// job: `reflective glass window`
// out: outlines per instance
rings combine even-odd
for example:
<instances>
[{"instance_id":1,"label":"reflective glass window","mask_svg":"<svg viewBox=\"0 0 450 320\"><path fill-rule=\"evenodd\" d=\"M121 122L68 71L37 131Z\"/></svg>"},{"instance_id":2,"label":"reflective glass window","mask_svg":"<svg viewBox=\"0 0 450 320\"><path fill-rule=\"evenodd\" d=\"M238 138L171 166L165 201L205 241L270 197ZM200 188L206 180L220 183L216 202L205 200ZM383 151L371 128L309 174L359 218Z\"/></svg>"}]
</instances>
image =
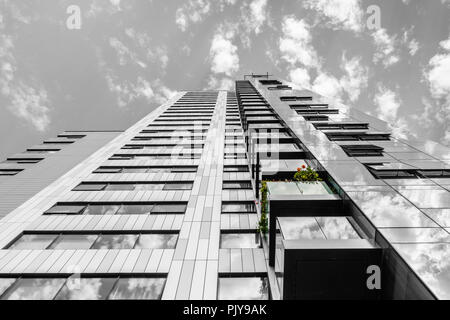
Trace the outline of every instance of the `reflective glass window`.
<instances>
[{"instance_id":1,"label":"reflective glass window","mask_svg":"<svg viewBox=\"0 0 450 320\"><path fill-rule=\"evenodd\" d=\"M91 249L132 249L137 239L138 235L115 234L104 234L99 236L99 237Z\"/></svg>"},{"instance_id":2,"label":"reflective glass window","mask_svg":"<svg viewBox=\"0 0 450 320\"><path fill-rule=\"evenodd\" d=\"M92 245L98 237L97 235L90 235L70 234L66 234L58 237L58 238L48 249L62 249L66 250L73 249L90 249Z\"/></svg>"},{"instance_id":3,"label":"reflective glass window","mask_svg":"<svg viewBox=\"0 0 450 320\"><path fill-rule=\"evenodd\" d=\"M58 294L55 299L58 300L105 300L111 292L114 285L118 278L83 278L79 279L75 278L69 278L64 286Z\"/></svg>"},{"instance_id":4,"label":"reflective glass window","mask_svg":"<svg viewBox=\"0 0 450 320\"><path fill-rule=\"evenodd\" d=\"M218 300L268 300L269 296L269 285L267 277L260 278L254 277L219 277Z\"/></svg>"},{"instance_id":5,"label":"reflective glass window","mask_svg":"<svg viewBox=\"0 0 450 320\"><path fill-rule=\"evenodd\" d=\"M135 300L157 300L161 299L162 293L165 283L165 278L120 278L114 288L109 297L109 299L114 300L126 300L130 299Z\"/></svg>"},{"instance_id":6,"label":"reflective glass window","mask_svg":"<svg viewBox=\"0 0 450 320\"><path fill-rule=\"evenodd\" d=\"M141 234L137 242L136 241L135 249L174 249L179 235L173 234Z\"/></svg>"},{"instance_id":7,"label":"reflective glass window","mask_svg":"<svg viewBox=\"0 0 450 320\"><path fill-rule=\"evenodd\" d=\"M9 247L9 249L20 250L30 249L31 250L41 250L45 249L56 239L58 235L54 234L26 234L23 235Z\"/></svg>"},{"instance_id":8,"label":"reflective glass window","mask_svg":"<svg viewBox=\"0 0 450 320\"><path fill-rule=\"evenodd\" d=\"M9 289L3 297L2 295L2 300L52 300L67 280L63 278L21 278L16 282L10 290Z\"/></svg>"}]
</instances>

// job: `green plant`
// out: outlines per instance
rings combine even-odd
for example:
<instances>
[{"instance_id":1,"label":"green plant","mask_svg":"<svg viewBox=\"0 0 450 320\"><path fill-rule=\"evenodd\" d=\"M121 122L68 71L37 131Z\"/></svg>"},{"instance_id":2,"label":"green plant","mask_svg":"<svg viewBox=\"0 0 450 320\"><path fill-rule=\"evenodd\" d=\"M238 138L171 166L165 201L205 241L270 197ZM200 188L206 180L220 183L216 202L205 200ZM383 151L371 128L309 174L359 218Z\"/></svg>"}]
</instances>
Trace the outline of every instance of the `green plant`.
<instances>
[{"instance_id":1,"label":"green plant","mask_svg":"<svg viewBox=\"0 0 450 320\"><path fill-rule=\"evenodd\" d=\"M260 220L258 223L257 231L262 233L265 235L267 234L269 230L268 226L267 207L267 190L268 192L267 186L267 182L263 181L262 183L261 192L261 215Z\"/></svg>"},{"instance_id":2,"label":"green plant","mask_svg":"<svg viewBox=\"0 0 450 320\"><path fill-rule=\"evenodd\" d=\"M322 179L320 178L318 173L310 167L306 167L304 164L302 167L297 169L297 171L294 175L294 180L300 182L313 182L322 181Z\"/></svg>"}]
</instances>

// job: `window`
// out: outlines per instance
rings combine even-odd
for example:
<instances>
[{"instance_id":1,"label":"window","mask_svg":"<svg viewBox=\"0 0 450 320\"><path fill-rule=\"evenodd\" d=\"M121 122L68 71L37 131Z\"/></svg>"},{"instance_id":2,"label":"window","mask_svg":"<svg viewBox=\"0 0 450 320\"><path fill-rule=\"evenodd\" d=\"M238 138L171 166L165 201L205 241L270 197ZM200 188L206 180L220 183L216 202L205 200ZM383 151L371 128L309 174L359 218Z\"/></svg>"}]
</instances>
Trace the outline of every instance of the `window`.
<instances>
[{"instance_id":1,"label":"window","mask_svg":"<svg viewBox=\"0 0 450 320\"><path fill-rule=\"evenodd\" d=\"M171 249L175 248L179 234L171 233L149 233L141 234L137 233L133 234L127 233L102 233L94 234L90 233L86 234L81 233L73 234L64 233L62 234L25 234L10 246L8 249L19 250L66 250L71 249L76 250L99 249L165 249Z\"/></svg>"},{"instance_id":2,"label":"window","mask_svg":"<svg viewBox=\"0 0 450 320\"><path fill-rule=\"evenodd\" d=\"M201 154L197 153L178 153L174 154L145 154L123 155L114 155L108 159L111 160L117 161L120 160L133 160L137 158L150 159L199 159L201 158Z\"/></svg>"},{"instance_id":3,"label":"window","mask_svg":"<svg viewBox=\"0 0 450 320\"><path fill-rule=\"evenodd\" d=\"M342 148L346 153L349 157L382 157L383 155L384 148L373 145L341 145Z\"/></svg>"},{"instance_id":4,"label":"window","mask_svg":"<svg viewBox=\"0 0 450 320\"><path fill-rule=\"evenodd\" d=\"M305 97L293 96L286 96L284 97L280 97L280 100L283 101L312 101L313 98L312 97L308 97L304 96Z\"/></svg>"},{"instance_id":5,"label":"window","mask_svg":"<svg viewBox=\"0 0 450 320\"><path fill-rule=\"evenodd\" d=\"M58 294L54 300L106 300L109 294L112 290L117 278L82 278L76 281L80 284L76 286L72 285L67 285L71 282L69 277L68 283L66 283L62 289Z\"/></svg>"},{"instance_id":6,"label":"window","mask_svg":"<svg viewBox=\"0 0 450 320\"><path fill-rule=\"evenodd\" d=\"M175 248L178 236L179 235L173 234L144 234L139 237L134 249L154 248L152 249L171 249Z\"/></svg>"},{"instance_id":7,"label":"window","mask_svg":"<svg viewBox=\"0 0 450 320\"><path fill-rule=\"evenodd\" d=\"M137 240L138 235L134 234L134 235L128 234L130 235L124 234L105 234L99 236L92 247L92 249L132 249Z\"/></svg>"},{"instance_id":8,"label":"window","mask_svg":"<svg viewBox=\"0 0 450 320\"><path fill-rule=\"evenodd\" d=\"M263 85L280 85L283 83L277 80L260 80L260 83Z\"/></svg>"},{"instance_id":9,"label":"window","mask_svg":"<svg viewBox=\"0 0 450 320\"><path fill-rule=\"evenodd\" d=\"M135 191L139 191L162 190L192 190L192 183L171 182L169 183L110 183L106 184L88 183L82 183L73 189L73 191Z\"/></svg>"},{"instance_id":10,"label":"window","mask_svg":"<svg viewBox=\"0 0 450 320\"><path fill-rule=\"evenodd\" d=\"M149 214L151 213L153 208L154 208L154 205L122 205L118 211L117 214L123 215L128 214Z\"/></svg>"},{"instance_id":11,"label":"window","mask_svg":"<svg viewBox=\"0 0 450 320\"><path fill-rule=\"evenodd\" d=\"M443 170L418 170L417 173L426 178L436 179L437 178L450 178L450 169L447 169Z\"/></svg>"},{"instance_id":12,"label":"window","mask_svg":"<svg viewBox=\"0 0 450 320\"><path fill-rule=\"evenodd\" d=\"M252 189L252 185L250 181L224 181L223 184L223 189Z\"/></svg>"},{"instance_id":13,"label":"window","mask_svg":"<svg viewBox=\"0 0 450 320\"><path fill-rule=\"evenodd\" d=\"M278 85L274 87L268 87L268 90L292 90L292 87L291 87L287 85Z\"/></svg>"},{"instance_id":14,"label":"window","mask_svg":"<svg viewBox=\"0 0 450 320\"><path fill-rule=\"evenodd\" d=\"M219 277L218 292L218 300L269 300L269 283L267 277L228 277L223 276Z\"/></svg>"},{"instance_id":15,"label":"window","mask_svg":"<svg viewBox=\"0 0 450 320\"><path fill-rule=\"evenodd\" d=\"M67 234L59 236L57 240L53 242L49 249L58 249L62 250L75 249L90 249L95 241L96 241L97 237L96 235L91 235L71 234Z\"/></svg>"},{"instance_id":16,"label":"window","mask_svg":"<svg viewBox=\"0 0 450 320\"><path fill-rule=\"evenodd\" d=\"M86 183L82 183L73 189L73 191L101 191L105 189L107 185L108 184L102 184Z\"/></svg>"},{"instance_id":17,"label":"window","mask_svg":"<svg viewBox=\"0 0 450 320\"><path fill-rule=\"evenodd\" d=\"M417 179L419 176L417 171L413 169L401 168L403 165L400 166L400 168L396 168L390 165L385 165L381 164L377 165L367 164L368 170L378 179Z\"/></svg>"},{"instance_id":18,"label":"window","mask_svg":"<svg viewBox=\"0 0 450 320\"><path fill-rule=\"evenodd\" d=\"M152 212L153 213L184 213L186 210L187 205L185 204L157 204L153 207Z\"/></svg>"},{"instance_id":19,"label":"window","mask_svg":"<svg viewBox=\"0 0 450 320\"><path fill-rule=\"evenodd\" d=\"M52 154L57 152L61 150L59 149L27 149L25 153L30 154Z\"/></svg>"},{"instance_id":20,"label":"window","mask_svg":"<svg viewBox=\"0 0 450 320\"><path fill-rule=\"evenodd\" d=\"M0 278L0 296L2 300L108 300L117 299L124 300L128 299L139 300L145 299L150 300L161 299L166 279L161 277L82 277L74 276L67 278L63 277L59 278Z\"/></svg>"},{"instance_id":21,"label":"window","mask_svg":"<svg viewBox=\"0 0 450 320\"><path fill-rule=\"evenodd\" d=\"M37 159L33 158L9 158L3 163L8 163L25 164L33 164L38 163L44 159L42 158Z\"/></svg>"},{"instance_id":22,"label":"window","mask_svg":"<svg viewBox=\"0 0 450 320\"><path fill-rule=\"evenodd\" d=\"M101 167L97 169L92 173L97 174L110 174L121 173L122 171L122 169L121 168L117 168Z\"/></svg>"},{"instance_id":23,"label":"window","mask_svg":"<svg viewBox=\"0 0 450 320\"><path fill-rule=\"evenodd\" d=\"M21 169L0 169L0 176L12 176L16 175L22 171L24 171Z\"/></svg>"},{"instance_id":24,"label":"window","mask_svg":"<svg viewBox=\"0 0 450 320\"><path fill-rule=\"evenodd\" d=\"M161 299L162 293L165 283L165 278L120 278L117 282L114 288L109 297L109 299L116 300L114 299L122 300L126 300L130 299L135 300L157 300Z\"/></svg>"},{"instance_id":25,"label":"window","mask_svg":"<svg viewBox=\"0 0 450 320\"><path fill-rule=\"evenodd\" d=\"M225 153L224 155L224 159L246 159L246 154L244 153Z\"/></svg>"},{"instance_id":26,"label":"window","mask_svg":"<svg viewBox=\"0 0 450 320\"><path fill-rule=\"evenodd\" d=\"M127 173L176 173L181 172L179 173L196 172L198 167L192 166L188 166L166 167L162 166L160 167L100 167L92 173L100 174L102 173L106 174Z\"/></svg>"},{"instance_id":27,"label":"window","mask_svg":"<svg viewBox=\"0 0 450 320\"><path fill-rule=\"evenodd\" d=\"M158 214L158 213L165 214L180 214L186 211L186 203L168 203L136 203L124 204L106 203L104 204L100 203L82 204L84 205L74 204L57 204L45 212L45 214L76 215L82 214L87 215L112 215L117 214L121 215L134 214L151 214L149 213Z\"/></svg>"},{"instance_id":28,"label":"window","mask_svg":"<svg viewBox=\"0 0 450 320\"><path fill-rule=\"evenodd\" d=\"M330 133L326 133L327 136L330 141L389 141L390 139L390 134L384 133L362 133L342 132L334 132Z\"/></svg>"},{"instance_id":29,"label":"window","mask_svg":"<svg viewBox=\"0 0 450 320\"><path fill-rule=\"evenodd\" d=\"M369 129L369 124L367 123L348 123L330 122L332 123L326 122L321 122L319 123L315 123L313 124L316 129L321 130L365 130Z\"/></svg>"},{"instance_id":30,"label":"window","mask_svg":"<svg viewBox=\"0 0 450 320\"><path fill-rule=\"evenodd\" d=\"M7 292L2 296L2 300L52 300L64 284L66 280L63 278L22 278L17 280Z\"/></svg>"},{"instance_id":31,"label":"window","mask_svg":"<svg viewBox=\"0 0 450 320\"><path fill-rule=\"evenodd\" d=\"M248 166L237 166L225 165L224 168L224 172L249 172Z\"/></svg>"},{"instance_id":32,"label":"window","mask_svg":"<svg viewBox=\"0 0 450 320\"><path fill-rule=\"evenodd\" d=\"M86 135L78 134L61 134L56 137L60 138L75 139L81 139L85 137L86 137Z\"/></svg>"},{"instance_id":33,"label":"window","mask_svg":"<svg viewBox=\"0 0 450 320\"><path fill-rule=\"evenodd\" d=\"M80 214L85 208L85 206L73 205L56 205L46 211L46 214L65 214L69 215L74 214Z\"/></svg>"},{"instance_id":34,"label":"window","mask_svg":"<svg viewBox=\"0 0 450 320\"><path fill-rule=\"evenodd\" d=\"M282 235L284 240L337 240L360 239L360 237L355 230L347 217L279 217L278 221Z\"/></svg>"},{"instance_id":35,"label":"window","mask_svg":"<svg viewBox=\"0 0 450 320\"><path fill-rule=\"evenodd\" d=\"M57 234L24 234L7 249L16 250L22 250L26 249L35 250L41 250L45 249L57 238Z\"/></svg>"},{"instance_id":36,"label":"window","mask_svg":"<svg viewBox=\"0 0 450 320\"><path fill-rule=\"evenodd\" d=\"M220 240L220 248L230 248L228 249L237 248L260 248L262 244L261 241L261 237L259 233L222 233Z\"/></svg>"},{"instance_id":37,"label":"window","mask_svg":"<svg viewBox=\"0 0 450 320\"><path fill-rule=\"evenodd\" d=\"M13 284L16 280L15 278L0 278L0 296Z\"/></svg>"},{"instance_id":38,"label":"window","mask_svg":"<svg viewBox=\"0 0 450 320\"><path fill-rule=\"evenodd\" d=\"M223 202L222 205L222 213L255 213L256 211L255 206L253 202Z\"/></svg>"}]
</instances>

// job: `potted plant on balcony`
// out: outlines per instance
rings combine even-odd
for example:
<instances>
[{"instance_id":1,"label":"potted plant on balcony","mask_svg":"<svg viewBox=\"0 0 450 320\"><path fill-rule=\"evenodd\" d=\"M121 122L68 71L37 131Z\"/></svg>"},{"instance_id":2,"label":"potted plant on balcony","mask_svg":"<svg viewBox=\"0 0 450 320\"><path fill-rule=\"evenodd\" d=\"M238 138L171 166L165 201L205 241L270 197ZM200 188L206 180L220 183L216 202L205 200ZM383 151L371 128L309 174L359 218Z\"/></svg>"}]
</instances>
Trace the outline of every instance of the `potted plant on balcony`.
<instances>
[{"instance_id":1,"label":"potted plant on balcony","mask_svg":"<svg viewBox=\"0 0 450 320\"><path fill-rule=\"evenodd\" d=\"M294 180L298 182L318 182L323 180L320 178L318 173L310 167L306 167L304 164L301 168L297 168L297 172L294 175Z\"/></svg>"},{"instance_id":2,"label":"potted plant on balcony","mask_svg":"<svg viewBox=\"0 0 450 320\"><path fill-rule=\"evenodd\" d=\"M267 186L267 182L263 181L262 183L261 194L261 216L259 221L258 222L257 231L263 234L264 238L268 237L267 236L268 230L268 218L267 213L268 209L267 196L267 190L268 192Z\"/></svg>"},{"instance_id":3,"label":"potted plant on balcony","mask_svg":"<svg viewBox=\"0 0 450 320\"><path fill-rule=\"evenodd\" d=\"M298 168L296 173L294 175L294 181L296 181L297 186L303 194L320 194L324 192L328 193L329 188L326 184L320 177L318 173L309 166L302 165L304 166Z\"/></svg>"}]
</instances>

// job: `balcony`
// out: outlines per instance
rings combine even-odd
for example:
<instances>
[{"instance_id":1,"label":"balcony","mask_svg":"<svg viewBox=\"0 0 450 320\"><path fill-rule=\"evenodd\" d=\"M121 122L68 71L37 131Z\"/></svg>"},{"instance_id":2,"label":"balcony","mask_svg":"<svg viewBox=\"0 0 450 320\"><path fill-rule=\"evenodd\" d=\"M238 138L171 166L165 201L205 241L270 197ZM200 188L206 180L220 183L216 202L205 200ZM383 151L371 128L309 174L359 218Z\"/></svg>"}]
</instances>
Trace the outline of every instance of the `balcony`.
<instances>
[{"instance_id":1,"label":"balcony","mask_svg":"<svg viewBox=\"0 0 450 320\"><path fill-rule=\"evenodd\" d=\"M381 264L381 249L374 244L354 220L351 213L346 211L341 198L325 181L305 182L267 182L267 211L269 218L269 264L274 267L277 283L282 299L379 299L379 292L369 290L366 285L367 275L367 267Z\"/></svg>"}]
</instances>

